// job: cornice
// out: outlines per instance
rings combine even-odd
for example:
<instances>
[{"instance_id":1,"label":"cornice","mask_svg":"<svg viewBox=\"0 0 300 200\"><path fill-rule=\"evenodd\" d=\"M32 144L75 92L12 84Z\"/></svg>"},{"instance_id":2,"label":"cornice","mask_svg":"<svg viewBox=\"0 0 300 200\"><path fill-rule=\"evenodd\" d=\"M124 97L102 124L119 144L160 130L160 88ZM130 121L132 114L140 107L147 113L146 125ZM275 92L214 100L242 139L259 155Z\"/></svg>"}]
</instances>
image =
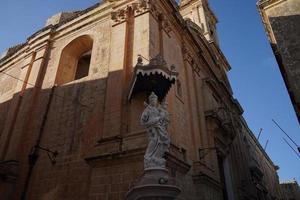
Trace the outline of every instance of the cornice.
<instances>
[{"instance_id":1,"label":"cornice","mask_svg":"<svg viewBox=\"0 0 300 200\"><path fill-rule=\"evenodd\" d=\"M280 3L278 2L287 1L285 0L260 0L257 2L257 6L260 8L263 8L267 6L269 6L275 3Z\"/></svg>"}]
</instances>

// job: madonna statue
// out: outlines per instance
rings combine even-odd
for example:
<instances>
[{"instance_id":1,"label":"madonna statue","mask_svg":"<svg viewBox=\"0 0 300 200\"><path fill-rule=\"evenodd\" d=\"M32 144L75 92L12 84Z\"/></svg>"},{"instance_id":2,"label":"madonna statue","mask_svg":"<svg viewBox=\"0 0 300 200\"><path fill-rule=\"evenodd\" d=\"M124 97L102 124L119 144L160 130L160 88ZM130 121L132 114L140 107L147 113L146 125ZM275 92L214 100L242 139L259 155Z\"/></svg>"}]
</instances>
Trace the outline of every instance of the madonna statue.
<instances>
[{"instance_id":1,"label":"madonna statue","mask_svg":"<svg viewBox=\"0 0 300 200\"><path fill-rule=\"evenodd\" d=\"M146 104L146 107L141 117L141 124L146 127L148 135L149 141L147 149L144 158L144 169L155 168L166 168L166 161L164 157L164 154L169 151L170 143L170 138L167 131L168 126L170 121L169 118L169 114L166 109L167 105L165 102L158 106L158 98L153 91L149 97L149 104Z\"/></svg>"}]
</instances>

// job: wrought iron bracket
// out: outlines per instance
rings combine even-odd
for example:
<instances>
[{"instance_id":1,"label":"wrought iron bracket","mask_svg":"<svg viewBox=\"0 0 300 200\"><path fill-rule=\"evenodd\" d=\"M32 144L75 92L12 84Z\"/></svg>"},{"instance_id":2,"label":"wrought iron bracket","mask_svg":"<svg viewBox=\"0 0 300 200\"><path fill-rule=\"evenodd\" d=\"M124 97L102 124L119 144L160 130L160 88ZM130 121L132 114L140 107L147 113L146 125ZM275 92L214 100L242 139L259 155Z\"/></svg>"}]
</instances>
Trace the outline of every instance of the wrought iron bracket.
<instances>
[{"instance_id":1,"label":"wrought iron bracket","mask_svg":"<svg viewBox=\"0 0 300 200\"><path fill-rule=\"evenodd\" d=\"M38 145L36 145L32 148L32 149L31 153L32 152L29 156L29 163L30 165L34 165L35 164L37 160L39 155L38 154L36 150L38 149L46 152L49 159L53 166L56 162L56 157L58 156L58 152L57 151L53 151L47 148L42 147Z\"/></svg>"}]
</instances>

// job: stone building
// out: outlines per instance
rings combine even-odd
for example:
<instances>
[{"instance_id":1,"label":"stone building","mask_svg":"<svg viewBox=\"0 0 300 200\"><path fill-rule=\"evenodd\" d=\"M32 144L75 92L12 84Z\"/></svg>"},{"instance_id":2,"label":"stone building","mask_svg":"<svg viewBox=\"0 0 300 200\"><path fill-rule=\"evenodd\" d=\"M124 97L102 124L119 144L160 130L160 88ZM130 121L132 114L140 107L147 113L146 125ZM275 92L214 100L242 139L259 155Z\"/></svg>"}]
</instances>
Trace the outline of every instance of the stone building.
<instances>
[{"instance_id":1,"label":"stone building","mask_svg":"<svg viewBox=\"0 0 300 200\"><path fill-rule=\"evenodd\" d=\"M290 180L292 181L288 181L280 183L280 186L282 190L284 197L287 200L295 200L300 199L300 189L298 184L296 180Z\"/></svg>"},{"instance_id":2,"label":"stone building","mask_svg":"<svg viewBox=\"0 0 300 200\"><path fill-rule=\"evenodd\" d=\"M262 18L263 23L280 70L286 86L297 116L299 123L300 121L300 4L299 0L260 0L257 4L259 12Z\"/></svg>"},{"instance_id":3,"label":"stone building","mask_svg":"<svg viewBox=\"0 0 300 200\"><path fill-rule=\"evenodd\" d=\"M126 195L143 173L143 158L147 144L147 134L139 122L147 97L153 90L161 100L166 97L171 118L171 123L168 130L171 138L170 152L166 155L169 174L173 177L181 191L177 199L196 200L282 199L275 166L260 145L242 117L243 110L233 95L226 73L231 69L219 47L216 29L217 19L205 0L182 1L179 5L174 0L106 0L85 10L58 14L48 19L46 26L29 37L25 43L11 48L1 57L0 65L0 199L60 200L64 199L115 200L126 199Z\"/></svg>"}]
</instances>

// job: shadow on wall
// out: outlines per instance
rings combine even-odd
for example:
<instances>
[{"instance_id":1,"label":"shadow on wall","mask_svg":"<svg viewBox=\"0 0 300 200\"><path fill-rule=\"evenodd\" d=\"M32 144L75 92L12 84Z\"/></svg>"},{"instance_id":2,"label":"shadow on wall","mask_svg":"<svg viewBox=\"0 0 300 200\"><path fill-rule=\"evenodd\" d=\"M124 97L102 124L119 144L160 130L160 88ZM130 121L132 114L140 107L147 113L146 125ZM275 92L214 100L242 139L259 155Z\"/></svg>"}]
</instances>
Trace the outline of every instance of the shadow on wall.
<instances>
[{"instance_id":1,"label":"shadow on wall","mask_svg":"<svg viewBox=\"0 0 300 200\"><path fill-rule=\"evenodd\" d=\"M0 104L0 198L4 200L20 199L25 187L28 199L44 199L44 196L50 195L52 199L88 199L89 168L84 159L85 155L94 147L103 134L104 121L104 113L110 112L110 116L116 115L120 110L105 110L107 92L108 78L84 81L86 77L67 84L58 86L51 89L40 90L35 88L27 89L21 98L19 93L14 94L13 98ZM56 164L52 165L45 151L37 150L37 162L30 170L30 163L28 163L28 156L33 153L35 144L36 145L58 151L59 155L56 160ZM19 166L13 171L6 171L5 173L1 170L6 160L18 160ZM115 90L110 95L118 94L111 104L121 104L118 92L122 90L118 87L119 83L114 85L110 84L110 88L115 87ZM124 76L122 71L110 72L108 77L113 77L115 81L121 82L120 77ZM18 178L12 181L7 178L9 174L13 174ZM143 107L143 100L141 104Z\"/></svg>"},{"instance_id":2,"label":"shadow on wall","mask_svg":"<svg viewBox=\"0 0 300 200\"><path fill-rule=\"evenodd\" d=\"M274 35L276 40L276 44L271 44L273 50L280 68L283 77L289 93L291 99L297 114L298 120L300 123L300 84L299 86L300 78L300 19L300 15L289 15L291 16L270 17L270 21Z\"/></svg>"}]
</instances>

